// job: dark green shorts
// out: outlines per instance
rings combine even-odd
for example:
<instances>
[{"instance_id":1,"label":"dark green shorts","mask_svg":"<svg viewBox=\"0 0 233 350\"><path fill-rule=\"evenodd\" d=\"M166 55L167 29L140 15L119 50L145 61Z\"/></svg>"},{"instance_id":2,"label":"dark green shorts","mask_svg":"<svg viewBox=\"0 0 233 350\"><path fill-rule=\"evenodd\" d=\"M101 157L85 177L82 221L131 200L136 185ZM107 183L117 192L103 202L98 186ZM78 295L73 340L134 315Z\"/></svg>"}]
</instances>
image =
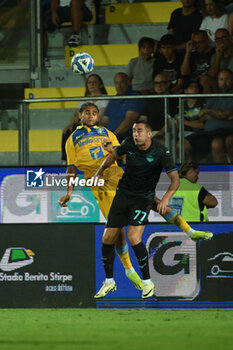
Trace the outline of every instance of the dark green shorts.
<instances>
[{"instance_id":1,"label":"dark green shorts","mask_svg":"<svg viewBox=\"0 0 233 350\"><path fill-rule=\"evenodd\" d=\"M135 196L131 196L121 193L117 191L110 209L106 225L106 227L121 228L128 225L137 226L145 226L148 222L148 216L153 203L153 199L148 199L143 197Z\"/></svg>"}]
</instances>

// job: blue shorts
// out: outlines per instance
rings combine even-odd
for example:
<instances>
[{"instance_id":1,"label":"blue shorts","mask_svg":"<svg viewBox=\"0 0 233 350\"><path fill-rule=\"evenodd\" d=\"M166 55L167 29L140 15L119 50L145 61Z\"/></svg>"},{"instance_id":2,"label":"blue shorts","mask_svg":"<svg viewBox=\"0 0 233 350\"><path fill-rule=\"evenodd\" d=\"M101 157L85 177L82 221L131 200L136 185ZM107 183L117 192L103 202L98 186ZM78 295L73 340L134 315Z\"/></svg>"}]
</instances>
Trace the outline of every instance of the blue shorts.
<instances>
[{"instance_id":1,"label":"blue shorts","mask_svg":"<svg viewBox=\"0 0 233 350\"><path fill-rule=\"evenodd\" d=\"M57 10L57 13L59 17L60 21L60 25L65 22L72 22L70 6L66 6L62 7L59 6ZM43 23L45 24L47 32L52 32L56 29L58 28L52 22L52 15L50 7L49 9L47 8L43 13ZM92 13L88 7L87 7L84 2L83 7L83 15L84 21L90 21L92 18Z\"/></svg>"}]
</instances>

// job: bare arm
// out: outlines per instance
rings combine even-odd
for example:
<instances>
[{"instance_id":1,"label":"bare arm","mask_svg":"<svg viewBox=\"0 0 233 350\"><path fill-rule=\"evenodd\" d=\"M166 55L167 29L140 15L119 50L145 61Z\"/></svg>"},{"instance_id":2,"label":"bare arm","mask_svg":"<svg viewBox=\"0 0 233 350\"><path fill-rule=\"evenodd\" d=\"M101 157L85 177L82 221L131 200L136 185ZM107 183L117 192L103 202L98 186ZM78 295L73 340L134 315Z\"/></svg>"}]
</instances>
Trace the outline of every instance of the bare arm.
<instances>
[{"instance_id":1,"label":"bare arm","mask_svg":"<svg viewBox=\"0 0 233 350\"><path fill-rule=\"evenodd\" d=\"M65 196L60 197L59 201L59 205L62 207L67 207L67 204L66 204L71 198L73 192L74 184L70 184L70 180L73 179L73 181L76 177L77 175L77 168L73 165L68 167L67 168L67 177L66 175L67 183L67 192Z\"/></svg>"},{"instance_id":2,"label":"bare arm","mask_svg":"<svg viewBox=\"0 0 233 350\"><path fill-rule=\"evenodd\" d=\"M231 13L229 17L228 28L228 30L231 36L233 35L233 13Z\"/></svg>"},{"instance_id":3,"label":"bare arm","mask_svg":"<svg viewBox=\"0 0 233 350\"><path fill-rule=\"evenodd\" d=\"M203 204L205 204L207 208L213 208L217 206L218 204L218 202L215 196L209 193L208 193L204 199L203 202Z\"/></svg>"},{"instance_id":4,"label":"bare arm","mask_svg":"<svg viewBox=\"0 0 233 350\"><path fill-rule=\"evenodd\" d=\"M104 114L105 108L106 107L104 107L100 109L99 114L99 118L100 122L102 122Z\"/></svg>"},{"instance_id":5,"label":"bare arm","mask_svg":"<svg viewBox=\"0 0 233 350\"><path fill-rule=\"evenodd\" d=\"M98 170L95 175L95 177L103 177L103 174L104 170L111 166L116 160L118 158L116 154L114 149L112 149L112 150L109 154L105 159L104 161ZM106 149L107 151L107 148Z\"/></svg>"},{"instance_id":6,"label":"bare arm","mask_svg":"<svg viewBox=\"0 0 233 350\"><path fill-rule=\"evenodd\" d=\"M168 29L168 34L173 35L174 35L174 29L170 28L172 29Z\"/></svg>"},{"instance_id":7,"label":"bare arm","mask_svg":"<svg viewBox=\"0 0 233 350\"><path fill-rule=\"evenodd\" d=\"M174 93L178 92L182 89L184 80L180 78L179 78L175 86L173 86L170 90L169 88L170 93Z\"/></svg>"},{"instance_id":8,"label":"bare arm","mask_svg":"<svg viewBox=\"0 0 233 350\"><path fill-rule=\"evenodd\" d=\"M105 126L106 127L109 121L109 117L104 115L102 118L99 118L99 122L98 125Z\"/></svg>"},{"instance_id":9,"label":"bare arm","mask_svg":"<svg viewBox=\"0 0 233 350\"><path fill-rule=\"evenodd\" d=\"M134 122L135 122L139 115L139 113L134 111L127 111L126 114L125 118L120 124L114 132L115 135L121 134L127 132L132 126Z\"/></svg>"},{"instance_id":10,"label":"bare arm","mask_svg":"<svg viewBox=\"0 0 233 350\"><path fill-rule=\"evenodd\" d=\"M166 211L167 213L169 199L173 197L173 196L177 190L180 184L180 180L179 177L178 172L179 171L175 170L169 173L168 172L168 177L169 177L171 182L166 192L157 207L157 211L162 215L165 215Z\"/></svg>"},{"instance_id":11,"label":"bare arm","mask_svg":"<svg viewBox=\"0 0 233 350\"><path fill-rule=\"evenodd\" d=\"M233 111L232 111L228 109L202 109L199 115L201 121L205 121L213 119L213 118L218 119L226 120L227 119L231 119L231 117L233 113Z\"/></svg>"},{"instance_id":12,"label":"bare arm","mask_svg":"<svg viewBox=\"0 0 233 350\"><path fill-rule=\"evenodd\" d=\"M189 126L193 128L202 129L204 128L204 124L203 121L199 120L190 121L188 120L184 120L184 125Z\"/></svg>"},{"instance_id":13,"label":"bare arm","mask_svg":"<svg viewBox=\"0 0 233 350\"><path fill-rule=\"evenodd\" d=\"M216 78L217 77L220 66L221 59L222 53L222 51L221 50L217 48L216 51L215 59L210 67L208 71L208 75L213 78Z\"/></svg>"},{"instance_id":14,"label":"bare arm","mask_svg":"<svg viewBox=\"0 0 233 350\"><path fill-rule=\"evenodd\" d=\"M185 76L190 74L191 69L190 68L190 57L193 45L192 40L191 40L187 42L186 46L186 50L185 54L181 67L181 74Z\"/></svg>"},{"instance_id":15,"label":"bare arm","mask_svg":"<svg viewBox=\"0 0 233 350\"><path fill-rule=\"evenodd\" d=\"M184 50L186 47L186 42L183 43L175 46L176 50Z\"/></svg>"},{"instance_id":16,"label":"bare arm","mask_svg":"<svg viewBox=\"0 0 233 350\"><path fill-rule=\"evenodd\" d=\"M60 23L60 19L57 13L57 10L59 5L59 1L57 0L51 0L51 8L52 18L52 22L55 26L59 27Z\"/></svg>"}]
</instances>

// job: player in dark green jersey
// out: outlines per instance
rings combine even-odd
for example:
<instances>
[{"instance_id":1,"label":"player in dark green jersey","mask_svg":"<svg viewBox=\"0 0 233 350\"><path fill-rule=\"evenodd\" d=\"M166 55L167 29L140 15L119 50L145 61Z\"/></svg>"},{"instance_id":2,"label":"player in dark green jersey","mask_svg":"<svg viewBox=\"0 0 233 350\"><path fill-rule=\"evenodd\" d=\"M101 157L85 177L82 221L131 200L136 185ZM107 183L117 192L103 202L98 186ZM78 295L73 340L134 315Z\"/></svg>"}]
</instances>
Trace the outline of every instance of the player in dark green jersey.
<instances>
[{"instance_id":1,"label":"player in dark green jersey","mask_svg":"<svg viewBox=\"0 0 233 350\"><path fill-rule=\"evenodd\" d=\"M113 150L109 144L105 144L106 148L110 153L96 174L96 176L102 176L104 170L110 166L117 158L126 155L126 164L125 171L122 178L119 182L116 194L109 213L103 238L102 251L103 262L106 275L106 279L101 289L95 296L95 298L100 298L105 296L108 292L116 290L116 284L113 278L113 264L115 256L114 243L120 233L122 227L129 225L128 232L128 239L137 258L143 278L143 285L142 298L148 298L154 295L154 285L150 278L148 260L148 253L141 239L145 226L148 221L148 217L150 209L155 209L155 200L157 203L157 210L166 220L175 224L184 230L193 239L211 239L212 233L199 231L195 231L172 209L168 205L169 200L174 194L179 186L179 176L171 155L168 149L156 141L151 139L152 133L150 125L143 121L138 121L133 126L133 137L129 137L124 140L120 146ZM164 167L171 182L166 192L161 200L154 198L156 185Z\"/></svg>"}]
</instances>

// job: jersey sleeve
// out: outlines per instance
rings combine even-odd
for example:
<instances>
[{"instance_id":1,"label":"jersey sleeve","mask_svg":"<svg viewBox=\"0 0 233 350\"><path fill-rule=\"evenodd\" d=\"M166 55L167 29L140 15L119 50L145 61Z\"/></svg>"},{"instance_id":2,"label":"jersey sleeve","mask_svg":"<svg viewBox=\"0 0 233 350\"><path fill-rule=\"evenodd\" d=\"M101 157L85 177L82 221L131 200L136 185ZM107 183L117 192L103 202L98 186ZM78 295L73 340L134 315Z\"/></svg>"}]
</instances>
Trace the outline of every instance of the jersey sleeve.
<instances>
[{"instance_id":1,"label":"jersey sleeve","mask_svg":"<svg viewBox=\"0 0 233 350\"><path fill-rule=\"evenodd\" d=\"M75 149L72 136L74 134L72 133L69 137L67 141L66 142L65 149L66 147L67 161L67 166L75 165Z\"/></svg>"},{"instance_id":2,"label":"jersey sleeve","mask_svg":"<svg viewBox=\"0 0 233 350\"><path fill-rule=\"evenodd\" d=\"M173 160L171 153L168 149L164 147L163 153L162 156L162 163L164 170L165 168L166 173L169 173L173 171L177 170L176 166Z\"/></svg>"},{"instance_id":3,"label":"jersey sleeve","mask_svg":"<svg viewBox=\"0 0 233 350\"><path fill-rule=\"evenodd\" d=\"M200 192L199 193L198 199L201 204L203 204L203 202L205 198L209 193L202 185Z\"/></svg>"},{"instance_id":4,"label":"jersey sleeve","mask_svg":"<svg viewBox=\"0 0 233 350\"><path fill-rule=\"evenodd\" d=\"M120 157L121 156L126 154L127 152L129 141L128 143L128 138L126 138L121 144L121 145L117 147L115 151L116 155Z\"/></svg>"},{"instance_id":5,"label":"jersey sleeve","mask_svg":"<svg viewBox=\"0 0 233 350\"><path fill-rule=\"evenodd\" d=\"M114 148L118 146L119 146L119 142L115 134L108 130L109 138L111 141Z\"/></svg>"},{"instance_id":6,"label":"jersey sleeve","mask_svg":"<svg viewBox=\"0 0 233 350\"><path fill-rule=\"evenodd\" d=\"M173 29L174 28L175 16L176 12L174 11L173 11L170 17L170 19L167 27L168 31L169 29Z\"/></svg>"}]
</instances>

